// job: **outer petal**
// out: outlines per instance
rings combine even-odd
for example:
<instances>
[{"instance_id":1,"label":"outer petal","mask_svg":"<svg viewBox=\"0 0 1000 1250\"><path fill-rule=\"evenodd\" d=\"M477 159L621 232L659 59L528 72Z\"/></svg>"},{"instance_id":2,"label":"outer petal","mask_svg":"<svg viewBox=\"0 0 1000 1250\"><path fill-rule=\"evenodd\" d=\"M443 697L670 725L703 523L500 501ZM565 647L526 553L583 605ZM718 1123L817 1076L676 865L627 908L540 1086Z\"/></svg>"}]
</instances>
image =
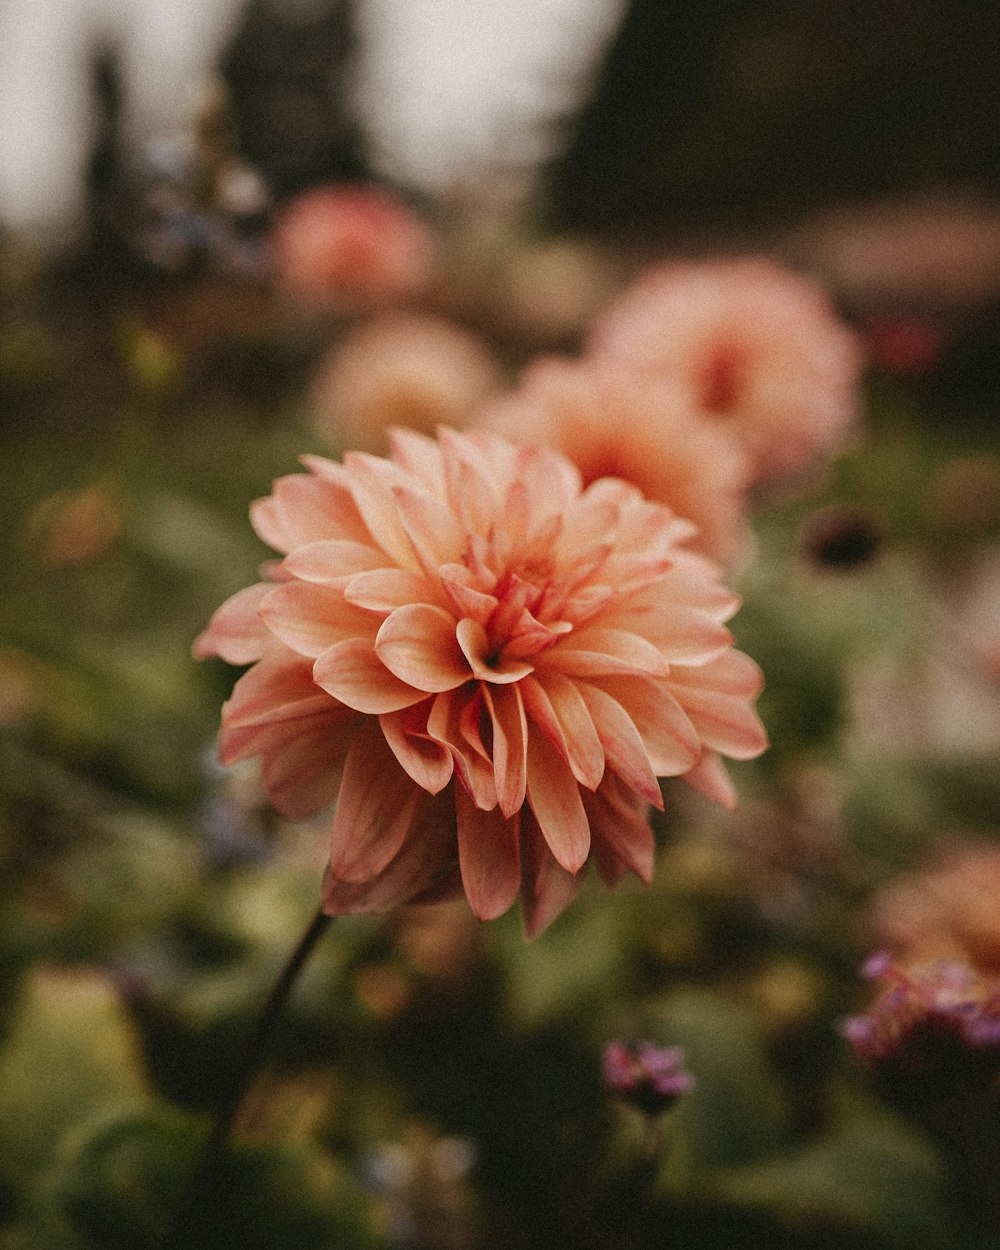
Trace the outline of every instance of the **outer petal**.
<instances>
[{"instance_id":1,"label":"outer petal","mask_svg":"<svg viewBox=\"0 0 1000 1250\"><path fill-rule=\"evenodd\" d=\"M399 679L384 666L369 643L359 640L352 639L333 645L317 659L313 671L315 683L346 705L357 711L376 715L399 710L417 703L426 697L426 692L416 689Z\"/></svg>"},{"instance_id":2,"label":"outer petal","mask_svg":"<svg viewBox=\"0 0 1000 1250\"><path fill-rule=\"evenodd\" d=\"M375 640L375 652L385 667L403 682L428 693L436 693L456 688L472 677L470 667L457 641L454 617L443 609L425 604L411 604L397 609L382 623Z\"/></svg>"},{"instance_id":3,"label":"outer petal","mask_svg":"<svg viewBox=\"0 0 1000 1250\"><path fill-rule=\"evenodd\" d=\"M200 659L217 656L229 663L239 665L251 663L260 659L269 636L268 631L259 614L260 603L273 588L273 584L262 582L246 588L232 596L215 611L206 628L194 643L192 650L195 657Z\"/></svg>"},{"instance_id":4,"label":"outer petal","mask_svg":"<svg viewBox=\"0 0 1000 1250\"><path fill-rule=\"evenodd\" d=\"M569 768L544 737L531 734L528 743L527 797L540 829L554 857L567 872L577 873L586 861L590 846L590 830L577 783Z\"/></svg>"},{"instance_id":5,"label":"outer petal","mask_svg":"<svg viewBox=\"0 0 1000 1250\"><path fill-rule=\"evenodd\" d=\"M458 870L453 799L449 791L435 798L425 797L420 803L400 851L382 872L367 881L358 883L341 880L328 868L323 882L323 909L328 914L371 914L384 912L419 898L441 896L450 893L458 878Z\"/></svg>"},{"instance_id":6,"label":"outer petal","mask_svg":"<svg viewBox=\"0 0 1000 1250\"><path fill-rule=\"evenodd\" d=\"M516 899L520 885L519 816L505 818L498 808L486 813L476 806L460 786L455 790L459 859L465 892L474 914L481 920L493 919L505 912Z\"/></svg>"},{"instance_id":7,"label":"outer petal","mask_svg":"<svg viewBox=\"0 0 1000 1250\"><path fill-rule=\"evenodd\" d=\"M767 735L755 712L745 701L712 691L678 686L676 692L678 699L704 743L709 747L735 759L750 759L760 755L768 746Z\"/></svg>"},{"instance_id":8,"label":"outer petal","mask_svg":"<svg viewBox=\"0 0 1000 1250\"><path fill-rule=\"evenodd\" d=\"M366 881L381 872L399 851L414 816L421 791L400 767L388 747L378 724L369 721L356 732L347 755L331 833L330 869L338 879L356 882Z\"/></svg>"},{"instance_id":9,"label":"outer petal","mask_svg":"<svg viewBox=\"0 0 1000 1250\"><path fill-rule=\"evenodd\" d=\"M662 808L663 804L658 783L641 736L625 710L620 703L598 687L580 682L580 692L590 712L604 751L607 766L633 790L655 806Z\"/></svg>"},{"instance_id":10,"label":"outer petal","mask_svg":"<svg viewBox=\"0 0 1000 1250\"><path fill-rule=\"evenodd\" d=\"M582 887L584 872L575 875L565 870L554 858L530 810L526 809L522 813L521 849L522 871L521 907L525 936L531 940L544 930L572 900Z\"/></svg>"},{"instance_id":11,"label":"outer petal","mask_svg":"<svg viewBox=\"0 0 1000 1250\"><path fill-rule=\"evenodd\" d=\"M626 872L631 871L646 885L652 880L655 855L655 841L648 821L646 804L615 779L604 785L594 795L584 794L583 799L592 828L593 854L603 878L610 884L615 884Z\"/></svg>"},{"instance_id":12,"label":"outer petal","mask_svg":"<svg viewBox=\"0 0 1000 1250\"><path fill-rule=\"evenodd\" d=\"M292 551L284 560L282 566L285 572L304 581L341 585L356 573L384 567L386 559L384 553L374 546L349 540L329 539L309 543Z\"/></svg>"},{"instance_id":13,"label":"outer petal","mask_svg":"<svg viewBox=\"0 0 1000 1250\"><path fill-rule=\"evenodd\" d=\"M376 623L371 616L345 602L339 589L328 586L296 581L282 584L272 589L261 604L260 613L271 632L287 646L301 655L316 659L330 646L347 638L373 637Z\"/></svg>"},{"instance_id":14,"label":"outer petal","mask_svg":"<svg viewBox=\"0 0 1000 1250\"><path fill-rule=\"evenodd\" d=\"M685 773L698 762L702 752L702 746L694 727L670 689L675 670L671 668L671 678L664 680L639 677L603 678L595 682L624 707L640 734L654 772L658 776L670 776Z\"/></svg>"},{"instance_id":15,"label":"outer petal","mask_svg":"<svg viewBox=\"0 0 1000 1250\"><path fill-rule=\"evenodd\" d=\"M734 809L737 805L738 800L736 791L721 759L711 751L706 751L698 765L684 775L684 780L694 789L708 798L730 809Z\"/></svg>"}]
</instances>

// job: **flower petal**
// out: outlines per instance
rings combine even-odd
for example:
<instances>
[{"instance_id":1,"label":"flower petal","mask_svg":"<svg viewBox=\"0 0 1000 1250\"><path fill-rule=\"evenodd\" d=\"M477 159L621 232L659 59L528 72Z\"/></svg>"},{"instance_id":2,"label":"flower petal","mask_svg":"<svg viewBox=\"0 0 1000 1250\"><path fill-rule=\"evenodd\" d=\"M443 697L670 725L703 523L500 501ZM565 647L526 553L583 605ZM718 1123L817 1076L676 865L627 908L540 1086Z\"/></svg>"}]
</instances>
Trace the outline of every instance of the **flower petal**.
<instances>
[{"instance_id":1,"label":"flower petal","mask_svg":"<svg viewBox=\"0 0 1000 1250\"><path fill-rule=\"evenodd\" d=\"M217 609L206 628L195 641L191 653L200 659L216 656L232 664L248 664L260 659L269 635L266 627L259 614L259 608L264 597L274 588L273 584L263 582L248 587L232 596Z\"/></svg>"},{"instance_id":2,"label":"flower petal","mask_svg":"<svg viewBox=\"0 0 1000 1250\"><path fill-rule=\"evenodd\" d=\"M386 559L385 554L373 545L338 539L327 539L309 543L292 551L282 563L283 571L304 581L339 585L357 573L383 567Z\"/></svg>"},{"instance_id":3,"label":"flower petal","mask_svg":"<svg viewBox=\"0 0 1000 1250\"><path fill-rule=\"evenodd\" d=\"M734 809L738 803L737 793L722 761L714 752L705 751L699 764L685 774L683 780L701 794L727 808Z\"/></svg>"},{"instance_id":4,"label":"flower petal","mask_svg":"<svg viewBox=\"0 0 1000 1250\"><path fill-rule=\"evenodd\" d=\"M427 697L426 692L416 689L402 681L387 669L377 656L371 644L359 639L350 639L333 645L317 659L313 669L315 683L349 707L357 711L376 715L409 707Z\"/></svg>"},{"instance_id":5,"label":"flower petal","mask_svg":"<svg viewBox=\"0 0 1000 1250\"><path fill-rule=\"evenodd\" d=\"M521 907L525 935L529 940L539 935L565 908L580 890L584 880L584 873L573 874L565 870L554 858L530 810L525 808L521 817L521 852L522 874Z\"/></svg>"},{"instance_id":6,"label":"flower petal","mask_svg":"<svg viewBox=\"0 0 1000 1250\"><path fill-rule=\"evenodd\" d=\"M305 582L292 581L274 587L262 601L259 611L269 630L287 646L301 655L315 659L333 644L357 636L373 638L376 624L368 614L344 601L342 593L334 587Z\"/></svg>"},{"instance_id":7,"label":"flower petal","mask_svg":"<svg viewBox=\"0 0 1000 1250\"><path fill-rule=\"evenodd\" d=\"M520 822L517 814L505 819L498 808L486 813L475 805L462 788L458 787L455 792L459 859L464 889L473 913L481 920L491 920L504 913L516 899L520 885L519 830Z\"/></svg>"},{"instance_id":8,"label":"flower petal","mask_svg":"<svg viewBox=\"0 0 1000 1250\"><path fill-rule=\"evenodd\" d=\"M421 897L446 895L459 881L452 795L447 792L433 798L426 795L420 803L400 851L382 872L365 882L351 882L338 879L329 867L324 877L322 903L326 914L373 914L385 912Z\"/></svg>"},{"instance_id":9,"label":"flower petal","mask_svg":"<svg viewBox=\"0 0 1000 1250\"><path fill-rule=\"evenodd\" d=\"M768 746L767 735L755 712L745 701L710 690L699 690L692 686L676 686L675 690L678 700L704 743L709 747L735 759L750 759L760 755Z\"/></svg>"},{"instance_id":10,"label":"flower petal","mask_svg":"<svg viewBox=\"0 0 1000 1250\"><path fill-rule=\"evenodd\" d=\"M607 767L615 773L633 790L655 806L662 809L663 803L656 777L643 741L635 725L621 704L599 687L581 681L580 693L590 713L604 752Z\"/></svg>"},{"instance_id":11,"label":"flower petal","mask_svg":"<svg viewBox=\"0 0 1000 1250\"><path fill-rule=\"evenodd\" d=\"M472 675L481 681L502 684L516 682L533 671L534 665L526 660L515 658L506 658L503 653L497 655L489 640L486 631L478 621L466 617L459 621L455 631L458 643L471 669Z\"/></svg>"},{"instance_id":12,"label":"flower petal","mask_svg":"<svg viewBox=\"0 0 1000 1250\"><path fill-rule=\"evenodd\" d=\"M379 568L371 571L358 573L349 580L343 588L344 598L348 603L371 612L388 614L403 606L417 602L424 602L435 596L425 577L407 570L396 568Z\"/></svg>"},{"instance_id":13,"label":"flower petal","mask_svg":"<svg viewBox=\"0 0 1000 1250\"><path fill-rule=\"evenodd\" d=\"M568 872L576 874L586 861L590 846L590 828L580 796L579 787L569 768L545 737L529 734L527 757L527 798L545 840L559 864Z\"/></svg>"},{"instance_id":14,"label":"flower petal","mask_svg":"<svg viewBox=\"0 0 1000 1250\"><path fill-rule=\"evenodd\" d=\"M669 670L666 660L654 644L642 635L627 630L595 626L587 626L570 634L540 657L538 662L546 671L553 670L575 677L590 677L605 674L625 673L656 676L665 676Z\"/></svg>"},{"instance_id":15,"label":"flower petal","mask_svg":"<svg viewBox=\"0 0 1000 1250\"><path fill-rule=\"evenodd\" d=\"M529 715L569 765L577 782L591 790L596 789L604 773L605 755L591 716L575 684L560 673L553 672L527 679L519 686Z\"/></svg>"},{"instance_id":16,"label":"flower petal","mask_svg":"<svg viewBox=\"0 0 1000 1250\"><path fill-rule=\"evenodd\" d=\"M331 832L330 870L340 880L358 882L367 881L383 870L399 851L413 818L421 792L395 760L377 723L367 722L356 732L347 755Z\"/></svg>"},{"instance_id":17,"label":"flower petal","mask_svg":"<svg viewBox=\"0 0 1000 1250\"><path fill-rule=\"evenodd\" d=\"M523 703L517 686L499 686L491 687L484 685L482 689L485 704L491 716L493 732L492 749L497 798L501 811L505 817L510 817L523 805L526 792L528 727Z\"/></svg>"},{"instance_id":18,"label":"flower petal","mask_svg":"<svg viewBox=\"0 0 1000 1250\"><path fill-rule=\"evenodd\" d=\"M379 629L375 642L375 652L383 664L403 682L428 693L436 693L456 688L471 678L470 667L457 641L454 617L444 609L425 604L410 604L397 609L388 616Z\"/></svg>"},{"instance_id":19,"label":"flower petal","mask_svg":"<svg viewBox=\"0 0 1000 1250\"><path fill-rule=\"evenodd\" d=\"M671 692L672 679L677 670L673 668L667 681L634 676L602 678L595 682L623 706L640 734L655 774L661 777L684 773L698 762L702 752L702 745L695 729L680 704Z\"/></svg>"},{"instance_id":20,"label":"flower petal","mask_svg":"<svg viewBox=\"0 0 1000 1250\"><path fill-rule=\"evenodd\" d=\"M421 712L419 705L414 708L384 714L379 718L384 736L399 763L415 783L428 793L437 794L447 785L453 774L454 768L452 754L447 748L433 740L426 731L427 714L413 715Z\"/></svg>"}]
</instances>

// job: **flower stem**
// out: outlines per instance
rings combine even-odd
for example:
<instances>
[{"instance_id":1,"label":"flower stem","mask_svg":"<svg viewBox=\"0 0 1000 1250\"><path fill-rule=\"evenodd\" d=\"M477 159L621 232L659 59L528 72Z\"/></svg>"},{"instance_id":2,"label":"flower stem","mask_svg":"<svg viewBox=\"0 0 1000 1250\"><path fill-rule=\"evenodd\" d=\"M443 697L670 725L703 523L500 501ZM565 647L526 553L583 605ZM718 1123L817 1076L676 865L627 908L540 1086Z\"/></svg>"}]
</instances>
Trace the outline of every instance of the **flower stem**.
<instances>
[{"instance_id":1,"label":"flower stem","mask_svg":"<svg viewBox=\"0 0 1000 1250\"><path fill-rule=\"evenodd\" d=\"M201 1223L217 1190L221 1162L224 1158L231 1131L278 1019L301 970L331 922L332 916L318 910L303 933L262 1006L246 1043L241 1060L220 1104L209 1136L195 1166L185 1200L180 1209L171 1245L190 1246L192 1234L202 1227Z\"/></svg>"}]
</instances>

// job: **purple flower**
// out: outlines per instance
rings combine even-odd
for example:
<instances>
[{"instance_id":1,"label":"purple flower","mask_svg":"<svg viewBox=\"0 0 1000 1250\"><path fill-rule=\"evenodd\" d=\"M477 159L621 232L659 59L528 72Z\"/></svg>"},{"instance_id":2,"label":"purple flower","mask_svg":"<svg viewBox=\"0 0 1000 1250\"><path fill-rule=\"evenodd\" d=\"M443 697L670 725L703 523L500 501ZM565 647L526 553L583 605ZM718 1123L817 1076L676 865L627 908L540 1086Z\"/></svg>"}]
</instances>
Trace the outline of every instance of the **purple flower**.
<instances>
[{"instance_id":1,"label":"purple flower","mask_svg":"<svg viewBox=\"0 0 1000 1250\"><path fill-rule=\"evenodd\" d=\"M683 1067L683 1053L678 1047L659 1047L649 1042L641 1042L633 1047L617 1041L606 1044L602 1057L602 1073L604 1082L610 1091L648 1115L657 1115L673 1105L677 1098L694 1086L694 1078Z\"/></svg>"}]
</instances>

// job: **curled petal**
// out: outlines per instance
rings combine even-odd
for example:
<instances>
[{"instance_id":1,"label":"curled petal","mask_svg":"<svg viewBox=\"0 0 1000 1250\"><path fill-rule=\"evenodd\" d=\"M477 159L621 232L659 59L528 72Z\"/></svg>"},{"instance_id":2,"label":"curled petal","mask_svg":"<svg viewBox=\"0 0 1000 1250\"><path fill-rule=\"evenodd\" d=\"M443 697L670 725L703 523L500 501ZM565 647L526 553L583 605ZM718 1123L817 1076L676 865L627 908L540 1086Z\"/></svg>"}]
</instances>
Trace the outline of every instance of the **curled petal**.
<instances>
[{"instance_id":1,"label":"curled petal","mask_svg":"<svg viewBox=\"0 0 1000 1250\"><path fill-rule=\"evenodd\" d=\"M426 710L422 716L420 704L411 708L384 714L379 718L384 736L399 763L415 783L430 794L437 794L447 785L453 774L453 759L449 750L431 738L426 729Z\"/></svg>"},{"instance_id":2,"label":"curled petal","mask_svg":"<svg viewBox=\"0 0 1000 1250\"><path fill-rule=\"evenodd\" d=\"M528 661L514 657L509 659L502 653L498 654L491 645L485 629L478 621L467 618L459 621L455 631L458 643L471 669L473 676L482 681L501 684L515 682L532 672L534 665Z\"/></svg>"},{"instance_id":3,"label":"curled petal","mask_svg":"<svg viewBox=\"0 0 1000 1250\"><path fill-rule=\"evenodd\" d=\"M396 609L382 624L375 639L375 651L382 663L403 682L429 693L437 693L455 688L471 678L470 667L457 641L454 619L446 610L425 604L413 604Z\"/></svg>"}]
</instances>

